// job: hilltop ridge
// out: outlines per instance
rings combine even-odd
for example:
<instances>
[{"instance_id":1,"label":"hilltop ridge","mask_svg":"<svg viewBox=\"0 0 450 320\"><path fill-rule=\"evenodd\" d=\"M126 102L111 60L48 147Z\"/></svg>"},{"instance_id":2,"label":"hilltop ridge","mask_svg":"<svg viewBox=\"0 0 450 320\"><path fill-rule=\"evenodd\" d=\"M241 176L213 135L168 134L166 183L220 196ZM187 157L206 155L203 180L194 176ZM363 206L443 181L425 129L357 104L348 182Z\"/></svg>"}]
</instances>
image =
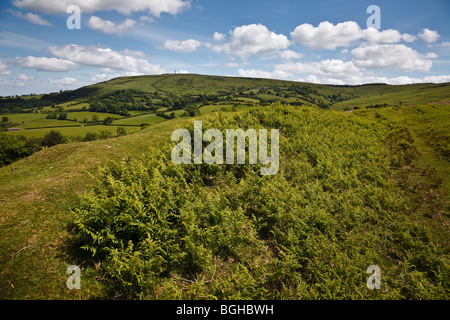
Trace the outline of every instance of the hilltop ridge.
<instances>
[{"instance_id":1,"label":"hilltop ridge","mask_svg":"<svg viewBox=\"0 0 450 320\"><path fill-rule=\"evenodd\" d=\"M440 101L447 98L447 94L450 90L450 83L442 83L436 84L430 83L402 85L372 84L354 85L331 85L271 79L234 77L191 74L164 74L160 75L123 77L115 78L110 80L67 91L41 95L34 103L40 104L39 100L43 101L43 106L54 102L61 103L77 100L84 102L88 102L93 99L100 99L109 95L118 90L133 90L140 93L150 95L152 99L157 99L162 97L205 96L225 102L235 102L239 97L253 99L246 102L264 103L285 102L283 103L314 105L325 108L340 110L357 107L363 108L372 105L390 105L421 104ZM0 102L0 108L5 105L5 97ZM207 99L203 102L215 102Z\"/></svg>"}]
</instances>

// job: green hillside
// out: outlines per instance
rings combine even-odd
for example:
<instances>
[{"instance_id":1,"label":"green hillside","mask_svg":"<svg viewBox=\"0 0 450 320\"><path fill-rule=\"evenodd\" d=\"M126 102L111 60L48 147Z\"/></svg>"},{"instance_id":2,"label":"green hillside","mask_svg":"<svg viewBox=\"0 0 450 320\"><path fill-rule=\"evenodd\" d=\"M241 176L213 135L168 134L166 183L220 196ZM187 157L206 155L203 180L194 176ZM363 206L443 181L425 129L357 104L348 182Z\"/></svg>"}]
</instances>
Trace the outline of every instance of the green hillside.
<instances>
[{"instance_id":1,"label":"green hillside","mask_svg":"<svg viewBox=\"0 0 450 320\"><path fill-rule=\"evenodd\" d=\"M253 98L252 102L277 101L291 102L302 101L340 109L349 106L357 106L364 107L371 104L382 104L386 103L390 105L427 103L440 101L448 98L450 83L436 84L395 85L377 84L372 84L353 86L326 85L298 82L267 79L213 76L190 74L165 74L163 75L127 77L113 79L108 81L84 87L76 90L39 96L32 99L28 98L19 101L15 98L4 98L0 100L0 108L8 107L21 106L26 109L47 104L52 101L61 104L69 110L84 107L95 98L101 98L112 94L117 91L128 90L136 90L136 96L147 94L156 95L151 97L154 101L166 97L179 97L187 95L202 96L206 97L210 95L217 96L221 101L239 97L246 99Z\"/></svg>"},{"instance_id":2,"label":"green hillside","mask_svg":"<svg viewBox=\"0 0 450 320\"><path fill-rule=\"evenodd\" d=\"M58 92L36 96L14 97L0 97L0 115L7 120L0 122L0 131L15 128L19 130L7 134L34 139L41 139L52 130L57 130L63 134L67 140L77 141L92 140L102 130L116 130L118 125L124 127L126 132L137 131L136 127L150 125L156 122L226 110L231 111L243 110L255 105L269 105L276 102L299 106L304 105L345 111L386 106L411 105L434 103L448 103L448 93L450 89L450 83L394 86L383 84L370 84L358 86L336 86L266 79L198 75L194 74L164 74L151 76L123 77L73 90Z\"/></svg>"},{"instance_id":3,"label":"green hillside","mask_svg":"<svg viewBox=\"0 0 450 320\"><path fill-rule=\"evenodd\" d=\"M245 110L233 112L220 111L192 118L184 117L153 124L147 128L119 138L62 144L45 149L0 169L0 297L4 299L274 299L448 299L450 286L449 252L449 164L450 108L444 104L406 105L425 100L447 100L446 85L337 87L301 84L310 88L308 96L319 100L337 93L374 104L391 102L403 91L402 106L363 109L348 113L307 106L272 105L246 106ZM193 120L203 120L203 129L258 128L280 129L280 169L275 176L259 176L260 165L174 165L170 159L172 131L179 128L193 129ZM170 95L220 94L229 96L215 104L240 98L231 91L247 89L242 98L258 100L259 91L266 85L265 94L277 97L274 86L284 86L279 92L287 94L292 83L267 80L179 75L123 78L80 89L70 99L86 95L97 97L126 88L156 94L161 98ZM68 290L65 286L67 265L80 265L82 272L81 290ZM366 287L367 267L376 264L382 269L381 290L370 290ZM395 95L391 88L401 91Z\"/></svg>"},{"instance_id":4,"label":"green hillside","mask_svg":"<svg viewBox=\"0 0 450 320\"><path fill-rule=\"evenodd\" d=\"M316 98L316 102L322 102L333 108L340 109L357 106L363 107L373 104L382 104L386 103L390 105L409 104L420 104L438 101L448 98L448 93L450 89L450 83L438 84L395 85L377 84L372 84L357 86L336 86L278 80L266 79L195 75L196 74L167 74L165 75L129 77L115 79L79 89L73 93L77 96L103 96L116 90L131 89L149 93L157 92L163 96L168 94L177 96L188 95L216 95L226 97L230 95L234 95L254 93L253 97L259 100L277 100L289 102L300 100L306 97L305 102L315 103L312 98ZM314 94L291 89L302 89L306 87L318 91ZM338 101L331 96L340 94L345 101ZM285 94L295 98L288 101L289 97L284 97ZM281 93L278 97L275 93Z\"/></svg>"}]
</instances>

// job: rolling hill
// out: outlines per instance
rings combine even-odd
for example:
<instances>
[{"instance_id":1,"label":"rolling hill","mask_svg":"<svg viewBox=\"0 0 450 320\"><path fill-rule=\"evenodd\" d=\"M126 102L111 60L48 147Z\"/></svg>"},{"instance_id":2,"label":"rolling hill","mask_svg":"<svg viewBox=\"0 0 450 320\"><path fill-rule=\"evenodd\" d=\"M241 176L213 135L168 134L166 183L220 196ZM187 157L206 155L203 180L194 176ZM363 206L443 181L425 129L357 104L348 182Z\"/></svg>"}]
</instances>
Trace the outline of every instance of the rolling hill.
<instances>
[{"instance_id":1,"label":"rolling hill","mask_svg":"<svg viewBox=\"0 0 450 320\"><path fill-rule=\"evenodd\" d=\"M123 77L81 88L63 95L75 98L100 97L118 90L131 89L149 93L157 92L162 95L172 95L176 96L191 95L217 95L225 99L232 95L238 96L242 94L247 95L253 92L257 100L293 102L299 101L314 104L313 97L317 103L322 103L334 109L340 109L357 106L364 107L368 105L382 104L386 103L390 106L404 104L422 104L447 99L450 88L450 83L434 84L397 85L377 84L372 84L353 86L347 86L327 85L297 82L267 79L214 76L188 74L164 74L166 75L127 77ZM318 92L301 91L305 88L309 88ZM340 97L333 98L333 95L340 95Z\"/></svg>"},{"instance_id":2,"label":"rolling hill","mask_svg":"<svg viewBox=\"0 0 450 320\"><path fill-rule=\"evenodd\" d=\"M138 94L157 94L156 98L167 97L196 96L215 96L222 100L229 100L233 102L233 98L251 96L258 103L267 101L300 102L310 104L318 104L336 109L355 106L364 107L368 105L383 104L393 105L421 104L440 101L448 98L450 83L401 85L371 84L353 86L329 85L266 79L199 75L195 74L163 74L165 75L125 77L118 78L73 90L45 95L34 98L24 97L21 101L25 108L32 108L42 100L44 105L48 105L53 102L68 103L74 100L78 100L89 103L94 98L101 98L122 90L135 90ZM14 98L2 98L0 102L0 107L15 105Z\"/></svg>"}]
</instances>

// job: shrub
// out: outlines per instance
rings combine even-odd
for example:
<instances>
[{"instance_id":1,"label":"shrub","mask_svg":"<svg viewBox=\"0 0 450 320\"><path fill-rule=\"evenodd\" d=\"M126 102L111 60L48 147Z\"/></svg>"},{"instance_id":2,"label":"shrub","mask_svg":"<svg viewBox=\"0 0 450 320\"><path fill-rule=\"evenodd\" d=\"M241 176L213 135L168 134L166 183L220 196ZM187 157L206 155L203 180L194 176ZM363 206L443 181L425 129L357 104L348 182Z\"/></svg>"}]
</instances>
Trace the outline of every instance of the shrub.
<instances>
[{"instance_id":1,"label":"shrub","mask_svg":"<svg viewBox=\"0 0 450 320\"><path fill-rule=\"evenodd\" d=\"M98 134L96 133L95 133L90 132L86 133L86 135L84 139L84 141L91 141L98 140L99 138Z\"/></svg>"},{"instance_id":2,"label":"shrub","mask_svg":"<svg viewBox=\"0 0 450 320\"><path fill-rule=\"evenodd\" d=\"M55 130L51 130L43 137L42 142L41 141L42 146L49 147L56 145L65 143L66 140L64 136L60 132Z\"/></svg>"},{"instance_id":3,"label":"shrub","mask_svg":"<svg viewBox=\"0 0 450 320\"><path fill-rule=\"evenodd\" d=\"M66 120L68 115L66 112L62 112L58 114L58 120Z\"/></svg>"},{"instance_id":4,"label":"shrub","mask_svg":"<svg viewBox=\"0 0 450 320\"><path fill-rule=\"evenodd\" d=\"M126 135L126 131L124 127L117 127L116 131L116 135L118 136L122 136Z\"/></svg>"},{"instance_id":5,"label":"shrub","mask_svg":"<svg viewBox=\"0 0 450 320\"><path fill-rule=\"evenodd\" d=\"M0 166L4 166L9 164L25 156L29 155L26 145L24 141L14 136L9 135L5 133L0 133Z\"/></svg>"},{"instance_id":6,"label":"shrub","mask_svg":"<svg viewBox=\"0 0 450 320\"><path fill-rule=\"evenodd\" d=\"M103 122L104 125L109 125L113 123L114 119L115 118L109 117L108 117L104 119Z\"/></svg>"}]
</instances>

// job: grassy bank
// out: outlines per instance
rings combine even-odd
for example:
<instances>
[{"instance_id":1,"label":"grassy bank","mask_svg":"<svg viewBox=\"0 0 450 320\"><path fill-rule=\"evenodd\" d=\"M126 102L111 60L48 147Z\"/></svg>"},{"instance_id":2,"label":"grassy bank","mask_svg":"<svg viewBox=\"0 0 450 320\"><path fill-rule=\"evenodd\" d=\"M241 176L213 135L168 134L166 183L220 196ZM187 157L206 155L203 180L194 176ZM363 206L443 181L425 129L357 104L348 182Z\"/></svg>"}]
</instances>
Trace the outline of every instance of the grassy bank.
<instances>
[{"instance_id":1,"label":"grassy bank","mask_svg":"<svg viewBox=\"0 0 450 320\"><path fill-rule=\"evenodd\" d=\"M348 114L318 109L277 105L233 113L218 113L202 116L204 128L280 128L280 172L275 176L261 177L257 166L174 166L170 160L171 132L182 127L191 128L193 119L177 119L155 124L134 134L113 139L60 145L43 150L27 158L0 169L0 234L0 297L8 299L171 298L333 299L337 298L368 299L447 299L449 278L448 258L449 248L448 228L449 210L446 193L448 164L443 147L448 140L448 109L444 106L423 106L424 113L405 107L370 110ZM82 270L82 290L70 291L65 287L66 269L69 264L79 264ZM380 266L382 273L382 291L366 289L367 267L373 264ZM89 235L103 233L107 230L117 242L95 241ZM95 185L100 187L85 200L80 197ZM75 248L96 248L96 256ZM429 129L438 134L429 140ZM103 174L98 171L98 166L107 166ZM101 179L93 179L89 173Z\"/></svg>"}]
</instances>

